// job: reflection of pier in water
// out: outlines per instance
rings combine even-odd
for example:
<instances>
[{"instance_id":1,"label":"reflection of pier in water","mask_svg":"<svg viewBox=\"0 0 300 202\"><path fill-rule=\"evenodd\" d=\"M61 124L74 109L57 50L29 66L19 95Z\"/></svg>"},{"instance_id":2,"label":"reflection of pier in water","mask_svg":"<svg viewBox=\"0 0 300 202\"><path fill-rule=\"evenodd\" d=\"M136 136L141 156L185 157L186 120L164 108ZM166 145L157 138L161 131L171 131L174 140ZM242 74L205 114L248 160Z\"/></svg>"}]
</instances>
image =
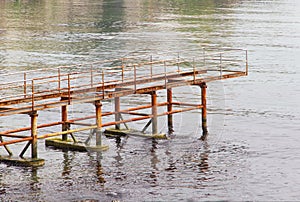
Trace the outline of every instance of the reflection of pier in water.
<instances>
[{"instance_id":1,"label":"reflection of pier in water","mask_svg":"<svg viewBox=\"0 0 300 202\"><path fill-rule=\"evenodd\" d=\"M13 117L17 115L26 115L30 117L30 126L8 130L0 132L0 144L7 152L9 156L1 156L1 161L5 161L23 164L40 165L44 163L43 159L38 159L37 140L51 137L62 136L61 138L46 140L46 145L83 151L90 150L100 151L108 148L102 145L102 128L115 125L115 129L106 129L107 134L111 134L118 141L121 136L139 136L149 138L168 138L163 134L158 134L158 117L167 116L168 132L173 132L173 114L194 110L201 109L202 125L203 134L200 139L205 140L208 133L207 129L206 88L208 82L243 76L247 76L248 70L247 51L239 49L206 49L196 58L185 58L181 56L171 57L161 56L157 59L152 56L137 56L104 61L81 65L70 66L11 73L2 75L3 81L0 86L0 117ZM186 103L173 101L172 88L189 86L190 85L200 86L201 92L201 103ZM121 109L120 97L129 96L135 94L142 94L151 96L151 104L143 105L125 109ZM73 105L73 107L84 103L92 103L95 107L95 113L85 117L68 118L68 106ZM48 123L37 125L38 111L44 111L43 115L57 108L61 109L60 120ZM25 142L24 148L16 159L8 145ZM131 130L126 123L147 120L147 124L140 130ZM74 134L81 131L91 131L84 143L77 141ZM102 111L105 106L105 101L114 99L114 111ZM41 129L49 129L61 125L62 131L43 134L39 134ZM167 101L158 103L157 91L162 91L166 93ZM24 159L24 155L30 146L31 150L31 158ZM102 117L113 117L114 121L104 122ZM151 124L152 128L151 134L145 134ZM158 108L166 107L165 112L159 112ZM90 144L94 138L95 146ZM123 115L132 116L124 119ZM75 129L70 126L81 126Z\"/></svg>"}]
</instances>

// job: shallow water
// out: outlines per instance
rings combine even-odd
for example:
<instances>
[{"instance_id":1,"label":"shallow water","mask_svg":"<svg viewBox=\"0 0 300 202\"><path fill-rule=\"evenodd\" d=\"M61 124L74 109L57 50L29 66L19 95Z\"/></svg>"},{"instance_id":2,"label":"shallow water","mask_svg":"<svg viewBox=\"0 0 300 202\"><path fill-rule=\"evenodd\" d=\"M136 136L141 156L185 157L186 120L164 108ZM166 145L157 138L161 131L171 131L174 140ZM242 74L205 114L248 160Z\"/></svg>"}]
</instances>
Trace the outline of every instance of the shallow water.
<instances>
[{"instance_id":1,"label":"shallow water","mask_svg":"<svg viewBox=\"0 0 300 202\"><path fill-rule=\"evenodd\" d=\"M249 50L249 76L220 82L209 83L208 94L210 135L206 143L199 140L201 133L199 114L195 111L175 115L175 132L170 141L156 141L134 138L122 139L120 143L112 139L103 139L104 143L110 146L109 150L100 154L94 153L66 152L44 147L44 141L39 141L39 157L46 159L45 166L36 169L11 166L0 164L0 199L18 201L72 201L89 200L109 201L113 200L128 201L182 201L217 200L299 200L300 177L299 114L300 87L299 82L300 68L300 1L292 0L202 1L193 0L181 1L139 1L133 0L95 1L0 1L0 72L31 69L69 64L77 64L114 57L119 57L142 52L161 53L170 51L181 52L193 56L200 54L203 46L244 48ZM177 89L174 98L180 101L197 100L198 89L193 87L185 90ZM2 117L0 121L3 130L10 128L14 125L25 126L29 123L28 117L19 116L13 121ZM71 110L74 117L93 110L93 106L82 106ZM150 98L137 99L133 97L121 100L124 105L134 105L136 101L148 102ZM56 113L51 112L48 118L40 114L39 121L44 122L47 118L58 119ZM166 121L163 117L160 121L160 130L164 133ZM143 123L133 123L132 127L142 127ZM87 134L83 133L78 137L84 139ZM21 149L21 145L16 145L13 149ZM200 51L188 52L198 47ZM0 154L6 154L1 147ZM106 107L111 107L111 103L107 102ZM160 93L159 98L163 99L164 95Z\"/></svg>"}]
</instances>

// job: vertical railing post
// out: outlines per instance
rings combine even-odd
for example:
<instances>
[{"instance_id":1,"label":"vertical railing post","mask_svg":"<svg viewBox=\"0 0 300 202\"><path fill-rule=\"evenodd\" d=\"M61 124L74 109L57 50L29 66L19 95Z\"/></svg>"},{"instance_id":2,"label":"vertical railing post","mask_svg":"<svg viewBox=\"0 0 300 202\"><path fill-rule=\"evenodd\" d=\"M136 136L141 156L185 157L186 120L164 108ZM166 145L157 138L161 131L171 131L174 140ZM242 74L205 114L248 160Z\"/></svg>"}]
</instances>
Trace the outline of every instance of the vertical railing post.
<instances>
[{"instance_id":1,"label":"vertical railing post","mask_svg":"<svg viewBox=\"0 0 300 202\"><path fill-rule=\"evenodd\" d=\"M93 66L91 63L90 77L91 87L93 87Z\"/></svg>"},{"instance_id":2,"label":"vertical railing post","mask_svg":"<svg viewBox=\"0 0 300 202\"><path fill-rule=\"evenodd\" d=\"M68 103L70 106L71 100L71 84L70 81L71 83L70 78L70 74L68 74Z\"/></svg>"},{"instance_id":3,"label":"vertical railing post","mask_svg":"<svg viewBox=\"0 0 300 202\"><path fill-rule=\"evenodd\" d=\"M26 73L24 73L24 98L26 98L27 90L27 80L26 82L27 78Z\"/></svg>"},{"instance_id":4,"label":"vertical railing post","mask_svg":"<svg viewBox=\"0 0 300 202\"><path fill-rule=\"evenodd\" d=\"M222 79L222 53L220 53L220 79Z\"/></svg>"},{"instance_id":5,"label":"vertical railing post","mask_svg":"<svg viewBox=\"0 0 300 202\"><path fill-rule=\"evenodd\" d=\"M136 75L137 77L136 72L136 65L134 65L134 87L135 93L137 88L136 79Z\"/></svg>"},{"instance_id":6,"label":"vertical railing post","mask_svg":"<svg viewBox=\"0 0 300 202\"><path fill-rule=\"evenodd\" d=\"M165 83L165 89L167 89L167 74L166 65L166 61L164 61L164 69Z\"/></svg>"},{"instance_id":7,"label":"vertical railing post","mask_svg":"<svg viewBox=\"0 0 300 202\"><path fill-rule=\"evenodd\" d=\"M36 110L35 109L34 104L35 106L34 97L34 90L35 92L34 85L34 79L32 79L32 84L31 82L32 87L31 92L31 97L32 111Z\"/></svg>"},{"instance_id":8,"label":"vertical railing post","mask_svg":"<svg viewBox=\"0 0 300 202\"><path fill-rule=\"evenodd\" d=\"M152 61L153 63L152 54L150 57L150 75L152 79L153 71L153 66Z\"/></svg>"},{"instance_id":9,"label":"vertical railing post","mask_svg":"<svg viewBox=\"0 0 300 202\"><path fill-rule=\"evenodd\" d=\"M202 112L202 135L201 140L205 140L208 134L207 123L207 113L206 96L206 91L207 87L206 83L203 83L200 85L201 89L201 96Z\"/></svg>"},{"instance_id":10,"label":"vertical railing post","mask_svg":"<svg viewBox=\"0 0 300 202\"><path fill-rule=\"evenodd\" d=\"M122 83L124 80L124 59L122 57L122 66L121 64L122 72Z\"/></svg>"},{"instance_id":11,"label":"vertical railing post","mask_svg":"<svg viewBox=\"0 0 300 202\"><path fill-rule=\"evenodd\" d=\"M59 67L58 70L58 91L61 92L61 72Z\"/></svg>"},{"instance_id":12,"label":"vertical railing post","mask_svg":"<svg viewBox=\"0 0 300 202\"><path fill-rule=\"evenodd\" d=\"M105 85L104 86L105 83L104 72L102 69L102 97L104 100L105 96L105 89L104 91Z\"/></svg>"},{"instance_id":13,"label":"vertical railing post","mask_svg":"<svg viewBox=\"0 0 300 202\"><path fill-rule=\"evenodd\" d=\"M205 68L206 66L206 55L205 48L203 48L203 64Z\"/></svg>"},{"instance_id":14,"label":"vertical railing post","mask_svg":"<svg viewBox=\"0 0 300 202\"><path fill-rule=\"evenodd\" d=\"M248 75L248 50L246 50L246 75Z\"/></svg>"},{"instance_id":15,"label":"vertical railing post","mask_svg":"<svg viewBox=\"0 0 300 202\"><path fill-rule=\"evenodd\" d=\"M180 65L179 67L180 57L178 52L177 63L177 68L178 74L180 71Z\"/></svg>"},{"instance_id":16,"label":"vertical railing post","mask_svg":"<svg viewBox=\"0 0 300 202\"><path fill-rule=\"evenodd\" d=\"M195 59L193 57L193 78L195 84L196 76L195 63Z\"/></svg>"}]
</instances>

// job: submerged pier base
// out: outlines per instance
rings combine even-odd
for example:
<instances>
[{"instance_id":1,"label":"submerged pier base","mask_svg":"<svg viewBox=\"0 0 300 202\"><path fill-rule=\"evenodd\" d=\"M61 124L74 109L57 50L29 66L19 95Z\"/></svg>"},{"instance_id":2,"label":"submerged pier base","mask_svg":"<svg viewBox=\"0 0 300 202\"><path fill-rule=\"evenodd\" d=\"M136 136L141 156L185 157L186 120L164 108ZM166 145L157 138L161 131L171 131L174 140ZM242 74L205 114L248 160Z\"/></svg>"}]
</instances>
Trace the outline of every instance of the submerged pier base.
<instances>
[{"instance_id":1,"label":"submerged pier base","mask_svg":"<svg viewBox=\"0 0 300 202\"><path fill-rule=\"evenodd\" d=\"M119 129L109 128L105 130L104 133L107 137L114 137L127 136L132 136L145 138L162 139L169 139L166 134L147 134L143 133L140 131L132 129Z\"/></svg>"},{"instance_id":2,"label":"submerged pier base","mask_svg":"<svg viewBox=\"0 0 300 202\"><path fill-rule=\"evenodd\" d=\"M104 151L108 150L109 147L105 145L103 147L102 145L92 146L86 144L82 142L73 142L73 140L71 139L69 139L66 141L60 138L49 138L51 139L46 139L45 142L46 146L49 146L64 150L68 150L84 152L91 151Z\"/></svg>"},{"instance_id":3,"label":"submerged pier base","mask_svg":"<svg viewBox=\"0 0 300 202\"><path fill-rule=\"evenodd\" d=\"M25 158L10 156L0 156L0 162L6 163L6 164L10 165L32 167L36 167L43 166L45 164L45 160L44 159L36 158Z\"/></svg>"}]
</instances>

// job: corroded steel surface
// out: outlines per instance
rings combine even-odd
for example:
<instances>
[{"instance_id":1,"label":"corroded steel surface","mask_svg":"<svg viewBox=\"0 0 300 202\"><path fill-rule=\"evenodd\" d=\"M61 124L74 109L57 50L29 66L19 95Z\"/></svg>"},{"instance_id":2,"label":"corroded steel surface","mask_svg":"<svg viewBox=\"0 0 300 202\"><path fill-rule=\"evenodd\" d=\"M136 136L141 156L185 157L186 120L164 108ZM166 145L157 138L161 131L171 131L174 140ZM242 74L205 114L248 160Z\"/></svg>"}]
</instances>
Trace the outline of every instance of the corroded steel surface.
<instances>
[{"instance_id":1,"label":"corroded steel surface","mask_svg":"<svg viewBox=\"0 0 300 202\"><path fill-rule=\"evenodd\" d=\"M172 114L195 109L202 109L202 121L206 122L206 91L202 87L202 103L198 104L180 103L172 101L172 93L171 89L176 87L192 85L204 86L208 82L244 76L248 75L248 60L247 51L239 49L225 49L221 50L208 50L202 55L197 58L182 58L178 57L174 59L162 60L154 60L152 56L141 58L123 58L103 61L87 64L35 70L23 72L17 72L1 75L4 82L0 82L0 116L12 116L16 114L27 114L31 117L33 113L46 109L57 108L62 108L61 122L45 123L37 126L35 117L31 126L10 130L0 132L0 146L28 141L32 143L32 157L37 158L36 140L39 139L61 135L66 139L68 134L85 130L95 129L99 130L103 127L114 125L118 126L129 122L147 119L152 119L153 132L157 134L156 117L166 115L169 117L168 123L170 131L172 128ZM148 94L155 95L156 91L168 89L168 98L167 102L161 103L157 103L156 99L152 99L152 105L139 106L125 110L120 110L118 98L134 94ZM96 110L95 115L68 120L67 113L67 106L88 102L96 104ZM115 111L102 113L100 106L102 100L112 99L115 98L116 102ZM37 129L53 126L62 124L62 131L48 134L37 134ZM115 115L115 120L107 123L102 123L101 117L110 115ZM158 115L156 106L167 106L167 111ZM123 120L121 114L124 113L139 116L134 118ZM95 119L95 124L89 125L77 122L89 119ZM152 108L152 114L134 112L146 108ZM86 127L71 130L69 126L73 124L81 125ZM20 135L16 133L31 130L31 135ZM173 109L172 105L186 106L182 109ZM28 146L28 144L21 153L23 156ZM8 138L5 140L1 137Z\"/></svg>"}]
</instances>

